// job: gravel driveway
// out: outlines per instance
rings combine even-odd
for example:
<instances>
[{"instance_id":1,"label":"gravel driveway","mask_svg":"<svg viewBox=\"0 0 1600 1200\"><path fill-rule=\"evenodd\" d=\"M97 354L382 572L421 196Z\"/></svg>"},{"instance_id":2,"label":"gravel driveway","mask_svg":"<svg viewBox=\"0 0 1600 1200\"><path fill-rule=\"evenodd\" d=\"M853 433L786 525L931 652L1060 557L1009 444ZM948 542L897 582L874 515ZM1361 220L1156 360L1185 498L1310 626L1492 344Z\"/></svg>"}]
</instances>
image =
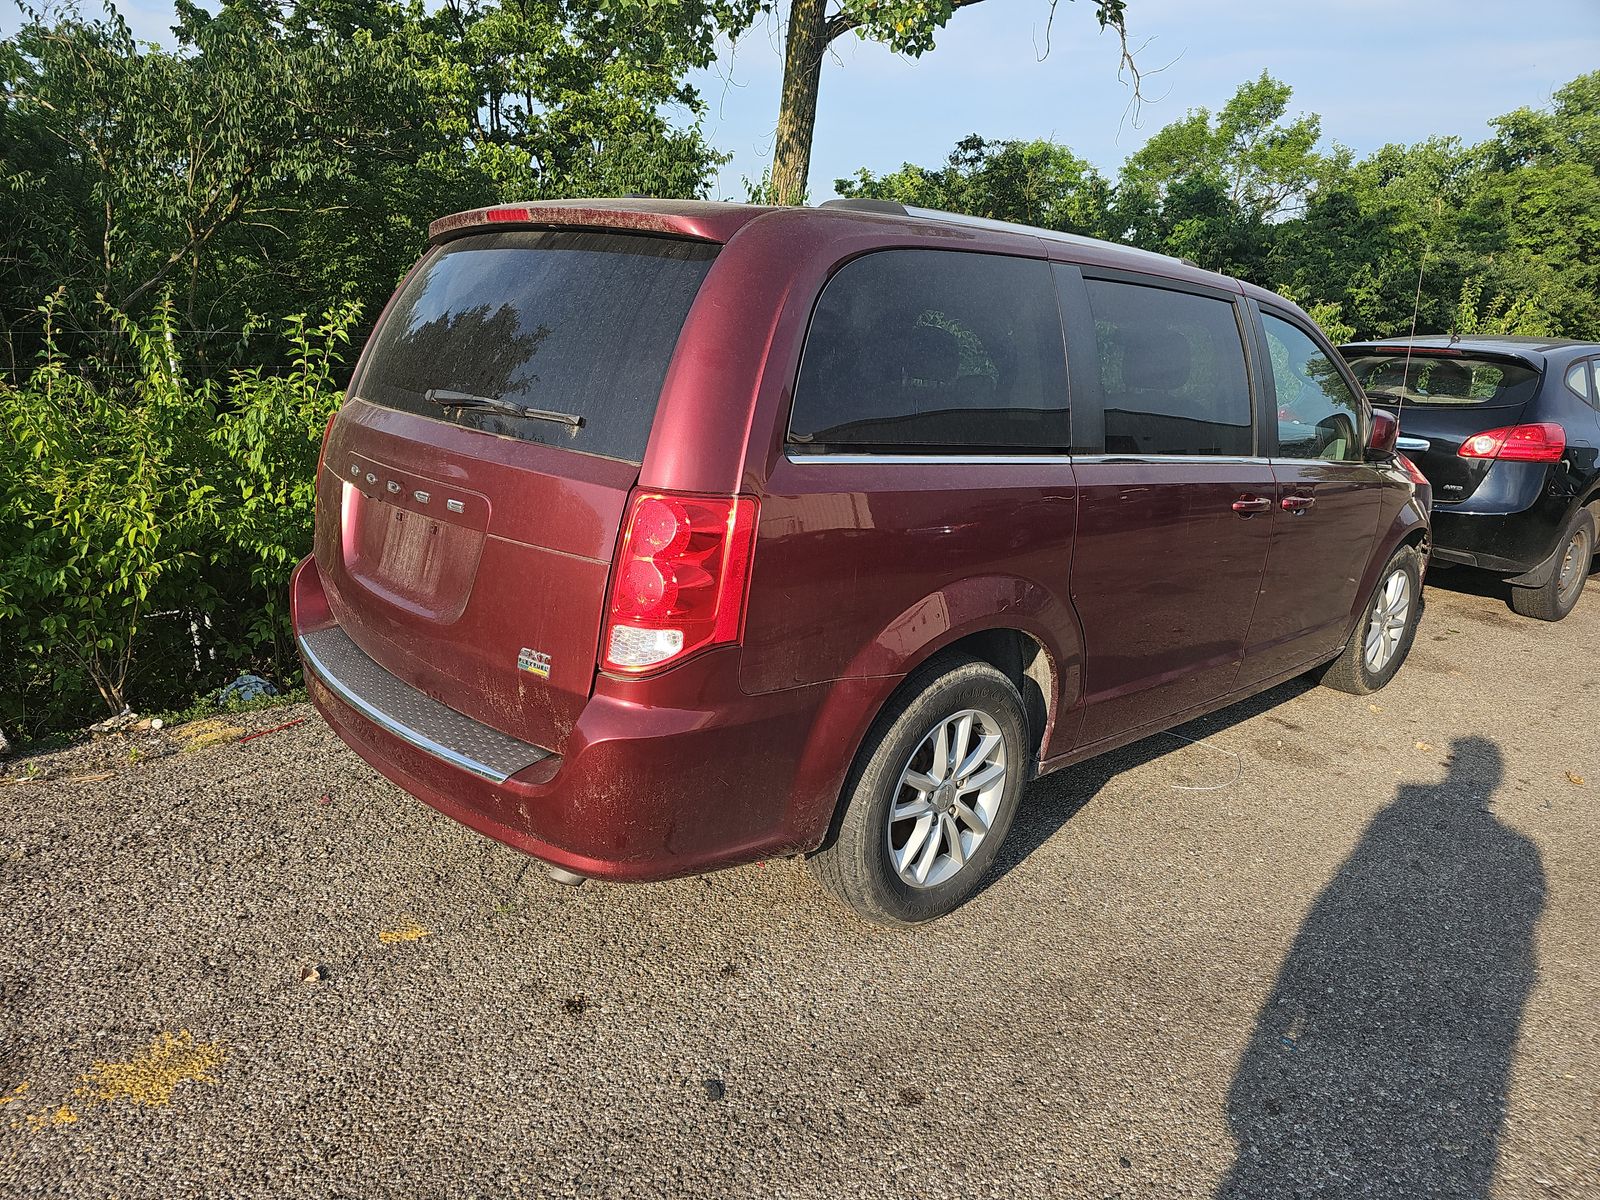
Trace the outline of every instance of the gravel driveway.
<instances>
[{"instance_id":1,"label":"gravel driveway","mask_svg":"<svg viewBox=\"0 0 1600 1200\"><path fill-rule=\"evenodd\" d=\"M1372 702L1297 683L1182 729L1131 748L1033 785L991 886L952 918L910 934L862 926L820 897L795 863L774 862L666 885L557 887L526 859L439 816L375 776L305 707L255 713L240 723L271 734L170 756L175 738L114 740L7 767L48 778L0 787L0 1195L11 1196L1092 1196L1600 1197L1600 587L1557 627L1514 618L1498 592L1441 574L1409 665Z\"/></svg>"}]
</instances>

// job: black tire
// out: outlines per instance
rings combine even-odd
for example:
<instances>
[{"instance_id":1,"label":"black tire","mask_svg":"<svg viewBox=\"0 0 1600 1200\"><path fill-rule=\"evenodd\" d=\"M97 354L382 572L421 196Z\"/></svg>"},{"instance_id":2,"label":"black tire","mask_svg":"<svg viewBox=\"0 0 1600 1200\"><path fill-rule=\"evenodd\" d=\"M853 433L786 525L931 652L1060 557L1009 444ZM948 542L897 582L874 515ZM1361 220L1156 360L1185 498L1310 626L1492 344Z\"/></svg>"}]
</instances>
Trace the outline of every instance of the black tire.
<instances>
[{"instance_id":1,"label":"black tire","mask_svg":"<svg viewBox=\"0 0 1600 1200\"><path fill-rule=\"evenodd\" d=\"M1513 586L1510 598L1511 608L1521 616L1552 622L1563 620L1575 607L1583 592L1593 561L1596 545L1596 525L1592 511L1585 507L1577 512L1563 535L1555 568L1544 585L1534 588ZM1569 571L1566 565L1569 561L1573 564Z\"/></svg>"},{"instance_id":2,"label":"black tire","mask_svg":"<svg viewBox=\"0 0 1600 1200\"><path fill-rule=\"evenodd\" d=\"M1320 681L1325 686L1354 695L1370 694L1386 686L1403 664L1413 643L1422 612L1421 557L1414 547L1407 545L1398 549L1386 565L1356 627L1343 651L1326 669ZM1384 600L1391 578L1402 573L1407 580L1409 603L1404 626L1398 633L1387 658L1375 669L1368 662L1368 642L1380 604Z\"/></svg>"},{"instance_id":3,"label":"black tire","mask_svg":"<svg viewBox=\"0 0 1600 1200\"><path fill-rule=\"evenodd\" d=\"M836 830L828 842L806 860L809 870L822 887L868 921L886 925L914 925L946 915L970 898L980 887L1010 827L1032 767L1023 702L1013 682L989 664L950 655L930 662L913 674L869 731L846 783ZM929 829L945 840L933 846L929 861L954 872L947 879L922 886L909 884L896 869L894 840L901 836L901 851L908 850L920 818L905 817L891 828L890 813L898 800L904 812L918 803L918 792L901 779L925 753L931 763L938 728L966 711L978 714L971 727L980 737L968 749L977 751L985 729L1003 745L1004 757L1004 777L982 797L991 810L985 831L954 867L955 854L938 848L950 846L943 821L949 816L958 849L977 827L950 806L957 797L930 791ZM979 796L967 794L967 814L977 815ZM913 874L924 854L907 854ZM931 831L918 845L929 845Z\"/></svg>"}]
</instances>

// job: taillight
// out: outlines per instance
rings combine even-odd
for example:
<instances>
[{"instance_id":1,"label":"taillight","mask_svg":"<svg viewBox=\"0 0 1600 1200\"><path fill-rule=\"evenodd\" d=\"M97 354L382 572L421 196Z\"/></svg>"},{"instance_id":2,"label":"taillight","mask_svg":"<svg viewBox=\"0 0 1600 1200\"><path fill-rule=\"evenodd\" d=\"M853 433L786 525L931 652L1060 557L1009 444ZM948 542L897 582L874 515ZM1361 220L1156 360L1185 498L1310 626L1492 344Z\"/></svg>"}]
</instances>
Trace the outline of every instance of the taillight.
<instances>
[{"instance_id":1,"label":"taillight","mask_svg":"<svg viewBox=\"0 0 1600 1200\"><path fill-rule=\"evenodd\" d=\"M494 223L524 223L530 221L531 215L530 210L525 207L501 207L487 210L484 215L487 222Z\"/></svg>"},{"instance_id":2,"label":"taillight","mask_svg":"<svg viewBox=\"0 0 1600 1200\"><path fill-rule=\"evenodd\" d=\"M1460 457L1504 461L1555 462L1560 460L1565 450L1565 433L1563 427L1555 423L1546 422L1493 429L1473 435L1463 442L1458 453Z\"/></svg>"},{"instance_id":3,"label":"taillight","mask_svg":"<svg viewBox=\"0 0 1600 1200\"><path fill-rule=\"evenodd\" d=\"M317 466L317 475L320 476L333 426L337 416L337 410L329 416L321 442L319 450L319 456Z\"/></svg>"},{"instance_id":4,"label":"taillight","mask_svg":"<svg viewBox=\"0 0 1600 1200\"><path fill-rule=\"evenodd\" d=\"M601 667L608 671L637 674L657 669L714 645L736 642L741 635L757 512L756 500L748 497L716 498L644 492L633 496L613 570Z\"/></svg>"},{"instance_id":5,"label":"taillight","mask_svg":"<svg viewBox=\"0 0 1600 1200\"><path fill-rule=\"evenodd\" d=\"M1403 453L1397 453L1396 459L1413 483L1419 486L1429 485L1429 481L1412 460Z\"/></svg>"}]
</instances>

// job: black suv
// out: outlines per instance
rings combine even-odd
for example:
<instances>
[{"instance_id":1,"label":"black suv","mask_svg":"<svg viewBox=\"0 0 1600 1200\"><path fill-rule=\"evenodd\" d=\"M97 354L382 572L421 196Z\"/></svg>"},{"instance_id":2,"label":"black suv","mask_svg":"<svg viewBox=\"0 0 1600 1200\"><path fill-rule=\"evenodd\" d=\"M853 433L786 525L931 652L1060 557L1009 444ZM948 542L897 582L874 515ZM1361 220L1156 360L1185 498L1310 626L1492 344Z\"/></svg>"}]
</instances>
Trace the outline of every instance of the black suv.
<instances>
[{"instance_id":1,"label":"black suv","mask_svg":"<svg viewBox=\"0 0 1600 1200\"><path fill-rule=\"evenodd\" d=\"M1430 336L1349 344L1340 349L1373 402L1396 413L1402 430L1397 446L1417 463L1434 487L1433 556L1437 561L1474 566L1506 576L1512 585L1511 605L1521 615L1556 622L1577 604L1594 560L1600 493L1600 343L1508 336L1464 339Z\"/></svg>"}]
</instances>

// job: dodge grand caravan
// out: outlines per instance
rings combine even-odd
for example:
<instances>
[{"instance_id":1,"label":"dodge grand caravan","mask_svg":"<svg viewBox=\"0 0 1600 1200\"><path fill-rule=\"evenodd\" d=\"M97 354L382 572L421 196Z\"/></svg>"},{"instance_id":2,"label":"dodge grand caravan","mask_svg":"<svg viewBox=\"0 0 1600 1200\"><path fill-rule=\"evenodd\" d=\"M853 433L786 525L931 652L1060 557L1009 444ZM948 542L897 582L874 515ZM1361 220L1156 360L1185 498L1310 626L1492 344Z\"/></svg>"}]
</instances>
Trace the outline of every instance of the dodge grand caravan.
<instances>
[{"instance_id":1,"label":"dodge grand caravan","mask_svg":"<svg viewBox=\"0 0 1600 1200\"><path fill-rule=\"evenodd\" d=\"M1343 363L1304 314L1278 296L1168 258L1086 239L879 204L783 210L698 202L581 201L477 210L435 222L429 251L392 298L363 353L318 465L315 550L293 577L294 620L312 698L336 731L378 771L437 809L546 862L560 879L655 880L778 855L806 855L820 883L870 920L908 924L945 913L977 890L1030 780L1322 667L1330 684L1358 694L1384 686L1406 657L1418 620L1429 533L1427 484L1393 448L1394 421L1371 413Z\"/></svg>"}]
</instances>

